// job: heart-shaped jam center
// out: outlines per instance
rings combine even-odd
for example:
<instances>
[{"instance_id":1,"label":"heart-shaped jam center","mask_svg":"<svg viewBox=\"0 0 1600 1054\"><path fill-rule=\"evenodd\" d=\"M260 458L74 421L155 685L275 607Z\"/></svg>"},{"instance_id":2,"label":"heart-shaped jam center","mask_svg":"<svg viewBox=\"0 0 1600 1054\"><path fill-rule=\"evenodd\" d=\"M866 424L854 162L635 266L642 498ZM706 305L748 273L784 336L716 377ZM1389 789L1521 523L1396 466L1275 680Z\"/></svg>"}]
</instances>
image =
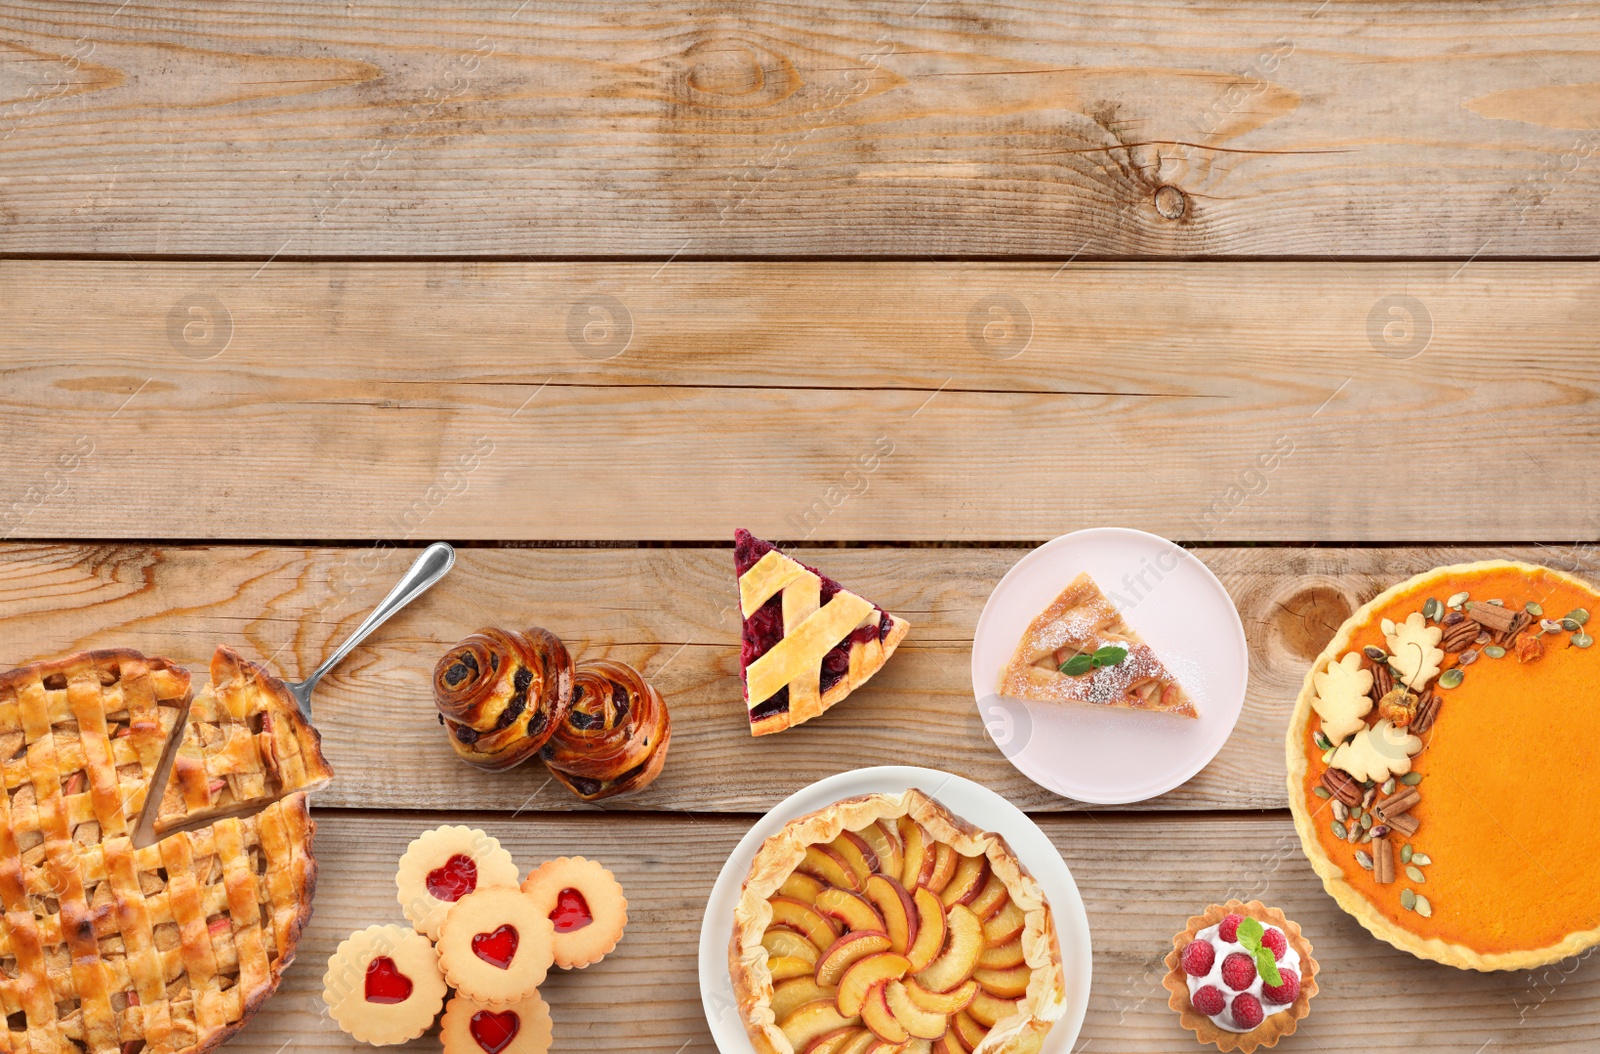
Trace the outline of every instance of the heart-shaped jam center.
<instances>
[{"instance_id":1,"label":"heart-shaped jam center","mask_svg":"<svg viewBox=\"0 0 1600 1054\"><path fill-rule=\"evenodd\" d=\"M471 940L472 951L481 959L501 969L508 969L515 954L518 943L518 931L512 926L508 924L498 927L495 931L475 934Z\"/></svg>"},{"instance_id":2,"label":"heart-shaped jam center","mask_svg":"<svg viewBox=\"0 0 1600 1054\"><path fill-rule=\"evenodd\" d=\"M520 1029L520 1018L514 1011L496 1012L483 1010L474 1013L469 1022L470 1033L481 1049L490 1054L498 1054L514 1040Z\"/></svg>"},{"instance_id":3,"label":"heart-shaped jam center","mask_svg":"<svg viewBox=\"0 0 1600 1054\"><path fill-rule=\"evenodd\" d=\"M378 956L370 960L366 971L364 993L365 999L369 1002L383 1004L398 1004L408 999L412 993L413 987L412 981L400 972L394 960L386 956Z\"/></svg>"},{"instance_id":4,"label":"heart-shaped jam center","mask_svg":"<svg viewBox=\"0 0 1600 1054\"><path fill-rule=\"evenodd\" d=\"M555 908L550 915L556 933L563 934L570 933L583 928L593 922L593 916L585 899L579 890L572 888L565 888L559 892Z\"/></svg>"},{"instance_id":5,"label":"heart-shaped jam center","mask_svg":"<svg viewBox=\"0 0 1600 1054\"><path fill-rule=\"evenodd\" d=\"M430 895L438 900L452 903L473 892L477 882L477 870L474 860L463 854L457 854L449 858L444 865L429 872L426 877L426 887Z\"/></svg>"}]
</instances>

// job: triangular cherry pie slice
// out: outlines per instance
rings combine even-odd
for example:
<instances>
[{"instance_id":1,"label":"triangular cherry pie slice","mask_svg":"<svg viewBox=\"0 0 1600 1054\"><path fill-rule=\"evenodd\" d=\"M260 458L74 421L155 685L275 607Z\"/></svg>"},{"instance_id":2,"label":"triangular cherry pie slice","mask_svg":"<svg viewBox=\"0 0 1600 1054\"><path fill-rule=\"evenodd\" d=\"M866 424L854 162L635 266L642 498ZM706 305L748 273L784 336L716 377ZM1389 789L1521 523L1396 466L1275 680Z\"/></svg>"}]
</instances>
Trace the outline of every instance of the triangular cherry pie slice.
<instances>
[{"instance_id":1,"label":"triangular cherry pie slice","mask_svg":"<svg viewBox=\"0 0 1600 1054\"><path fill-rule=\"evenodd\" d=\"M871 678L889 658L908 631L909 624L850 591L822 573L792 558L742 528L736 531L735 563L743 618L741 672L752 735L776 733L819 715Z\"/></svg>"},{"instance_id":2,"label":"triangular cherry pie slice","mask_svg":"<svg viewBox=\"0 0 1600 1054\"><path fill-rule=\"evenodd\" d=\"M1169 670L1122 617L1087 573L1080 574L1027 628L1012 658L1000 673L997 690L1004 697L1043 702L1075 702L1172 713L1191 718L1198 716L1193 702ZM1105 665L1090 665L1090 657L1102 649L1125 649L1125 659ZM1086 669L1075 675L1065 672L1075 658Z\"/></svg>"}]
</instances>

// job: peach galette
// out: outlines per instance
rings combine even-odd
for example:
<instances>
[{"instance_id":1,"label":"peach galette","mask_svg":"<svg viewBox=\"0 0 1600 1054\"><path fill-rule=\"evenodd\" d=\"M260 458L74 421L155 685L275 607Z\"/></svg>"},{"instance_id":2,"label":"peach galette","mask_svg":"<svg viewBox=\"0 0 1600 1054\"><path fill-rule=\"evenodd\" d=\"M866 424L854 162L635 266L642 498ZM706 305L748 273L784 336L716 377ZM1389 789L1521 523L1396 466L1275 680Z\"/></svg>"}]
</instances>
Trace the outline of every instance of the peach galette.
<instances>
[{"instance_id":1,"label":"peach galette","mask_svg":"<svg viewBox=\"0 0 1600 1054\"><path fill-rule=\"evenodd\" d=\"M1040 888L1000 836L974 828L918 789L851 798L790 822L757 851L735 910L729 965L742 1019L759 1054L1012 1054L1034 1050L1065 1008L1064 980L1053 916Z\"/></svg>"}]
</instances>

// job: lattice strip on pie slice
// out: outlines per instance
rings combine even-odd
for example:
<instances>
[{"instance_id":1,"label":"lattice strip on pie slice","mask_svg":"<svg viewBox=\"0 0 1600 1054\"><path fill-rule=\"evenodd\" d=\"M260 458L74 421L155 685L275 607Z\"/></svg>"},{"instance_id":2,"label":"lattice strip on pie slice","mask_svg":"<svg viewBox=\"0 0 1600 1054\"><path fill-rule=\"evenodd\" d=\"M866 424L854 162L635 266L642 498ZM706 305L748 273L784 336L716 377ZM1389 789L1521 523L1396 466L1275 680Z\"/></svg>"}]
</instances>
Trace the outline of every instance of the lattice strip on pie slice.
<instances>
[{"instance_id":1,"label":"lattice strip on pie slice","mask_svg":"<svg viewBox=\"0 0 1600 1054\"><path fill-rule=\"evenodd\" d=\"M742 629L741 669L753 735L777 732L815 717L846 697L881 668L909 630L908 624L746 531L736 531L735 565L739 580Z\"/></svg>"},{"instance_id":2,"label":"lattice strip on pie slice","mask_svg":"<svg viewBox=\"0 0 1600 1054\"><path fill-rule=\"evenodd\" d=\"M997 687L999 695L1026 700L1063 703L1074 702L1163 712L1197 718L1195 706L1178 681L1125 620L1087 573L1082 573L1028 625L1010 661L1001 670ZM1060 667L1073 657L1113 646L1126 649L1127 657L1120 663L1097 668L1075 677L1062 672Z\"/></svg>"},{"instance_id":3,"label":"lattice strip on pie slice","mask_svg":"<svg viewBox=\"0 0 1600 1054\"><path fill-rule=\"evenodd\" d=\"M325 785L333 775L321 752L319 734L301 715L285 683L226 647L218 647L211 662L211 681L194 699L155 826L158 835L183 825L239 812L296 791L309 791Z\"/></svg>"}]
</instances>

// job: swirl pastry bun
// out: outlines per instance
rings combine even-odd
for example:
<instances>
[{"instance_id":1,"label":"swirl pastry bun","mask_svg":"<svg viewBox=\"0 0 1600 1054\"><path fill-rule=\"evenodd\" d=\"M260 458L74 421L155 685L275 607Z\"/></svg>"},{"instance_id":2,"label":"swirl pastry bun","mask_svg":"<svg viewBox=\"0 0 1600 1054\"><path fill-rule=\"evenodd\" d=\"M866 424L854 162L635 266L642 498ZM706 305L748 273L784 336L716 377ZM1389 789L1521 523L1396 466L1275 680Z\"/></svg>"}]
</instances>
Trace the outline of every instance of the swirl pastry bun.
<instances>
[{"instance_id":1,"label":"swirl pastry bun","mask_svg":"<svg viewBox=\"0 0 1600 1054\"><path fill-rule=\"evenodd\" d=\"M450 742L463 760L490 771L509 769L539 752L565 719L572 700L574 663L559 638L536 626L521 633L490 628L479 631L454 646L436 665L433 682L435 703L450 734Z\"/></svg>"},{"instance_id":2,"label":"swirl pastry bun","mask_svg":"<svg viewBox=\"0 0 1600 1054\"><path fill-rule=\"evenodd\" d=\"M593 801L642 789L655 779L663 767L670 739L670 718L662 697L631 665L605 659L578 663L574 674L571 705L540 752L550 772L582 800Z\"/></svg>"}]
</instances>

